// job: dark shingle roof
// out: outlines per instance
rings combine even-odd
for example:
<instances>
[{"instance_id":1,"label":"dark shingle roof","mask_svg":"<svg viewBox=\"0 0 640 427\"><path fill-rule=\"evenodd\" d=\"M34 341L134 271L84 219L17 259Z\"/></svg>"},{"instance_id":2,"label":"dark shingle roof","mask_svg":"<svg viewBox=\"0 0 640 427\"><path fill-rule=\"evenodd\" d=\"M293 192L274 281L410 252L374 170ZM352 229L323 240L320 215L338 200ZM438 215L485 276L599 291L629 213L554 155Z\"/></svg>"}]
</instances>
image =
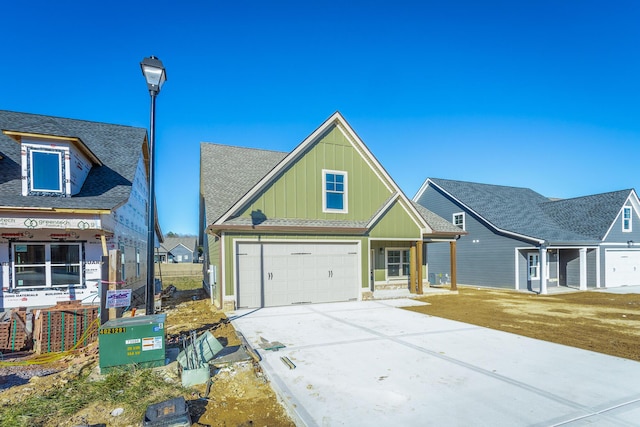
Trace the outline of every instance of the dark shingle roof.
<instances>
[{"instance_id":1,"label":"dark shingle roof","mask_svg":"<svg viewBox=\"0 0 640 427\"><path fill-rule=\"evenodd\" d=\"M628 189L618 191L544 203L541 206L544 212L557 223L563 227L579 234L590 236L602 240L615 219L621 208L629 196L632 190Z\"/></svg>"},{"instance_id":2,"label":"dark shingle roof","mask_svg":"<svg viewBox=\"0 0 640 427\"><path fill-rule=\"evenodd\" d=\"M206 202L206 223L211 224L217 220L227 211L281 161L286 157L288 153L207 143L201 143L200 164L200 175L202 195Z\"/></svg>"},{"instance_id":3,"label":"dark shingle roof","mask_svg":"<svg viewBox=\"0 0 640 427\"><path fill-rule=\"evenodd\" d=\"M434 213L423 206L416 203L412 201L411 202L418 212L432 229L434 234L442 233L449 234L465 234L465 232L455 225Z\"/></svg>"},{"instance_id":4,"label":"dark shingle roof","mask_svg":"<svg viewBox=\"0 0 640 427\"><path fill-rule=\"evenodd\" d=\"M528 188L513 187L430 178L432 182L441 188L496 227L502 230L554 243L567 242L596 242L602 239L604 233L613 222L617 213L631 190L577 198L573 199L553 201Z\"/></svg>"},{"instance_id":5,"label":"dark shingle roof","mask_svg":"<svg viewBox=\"0 0 640 427\"><path fill-rule=\"evenodd\" d=\"M0 130L79 138L87 147L104 165L93 166L86 179L79 193L71 197L21 196L21 169L20 144L0 132L0 178L0 198L2 206L95 209L113 209L126 202L130 194L131 187L136 171L137 163L140 158L146 133L145 129L126 126L0 110Z\"/></svg>"}]
</instances>

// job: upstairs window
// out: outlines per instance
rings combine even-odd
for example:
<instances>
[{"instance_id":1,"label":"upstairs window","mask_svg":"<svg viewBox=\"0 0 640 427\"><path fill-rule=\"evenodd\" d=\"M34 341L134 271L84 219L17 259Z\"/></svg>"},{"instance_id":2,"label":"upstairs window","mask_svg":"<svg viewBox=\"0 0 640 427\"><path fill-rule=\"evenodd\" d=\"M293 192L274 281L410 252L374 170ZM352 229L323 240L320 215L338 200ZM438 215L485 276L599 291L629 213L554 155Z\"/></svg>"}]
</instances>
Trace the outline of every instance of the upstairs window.
<instances>
[{"instance_id":1,"label":"upstairs window","mask_svg":"<svg viewBox=\"0 0 640 427\"><path fill-rule=\"evenodd\" d=\"M328 212L347 213L347 172L331 171L323 170L323 212Z\"/></svg>"},{"instance_id":2,"label":"upstairs window","mask_svg":"<svg viewBox=\"0 0 640 427\"><path fill-rule=\"evenodd\" d=\"M457 226L463 230L465 230L465 216L464 212L460 212L462 213L457 213L453 214L453 224Z\"/></svg>"},{"instance_id":3,"label":"upstairs window","mask_svg":"<svg viewBox=\"0 0 640 427\"><path fill-rule=\"evenodd\" d=\"M30 149L28 153L28 157L29 161L28 166L29 188L30 194L39 193L58 194L62 195L64 193L63 180L63 174L64 152L60 150Z\"/></svg>"},{"instance_id":4,"label":"upstairs window","mask_svg":"<svg viewBox=\"0 0 640 427\"><path fill-rule=\"evenodd\" d=\"M623 207L622 229L623 232L631 232L632 230L632 208L630 207Z\"/></svg>"}]
</instances>

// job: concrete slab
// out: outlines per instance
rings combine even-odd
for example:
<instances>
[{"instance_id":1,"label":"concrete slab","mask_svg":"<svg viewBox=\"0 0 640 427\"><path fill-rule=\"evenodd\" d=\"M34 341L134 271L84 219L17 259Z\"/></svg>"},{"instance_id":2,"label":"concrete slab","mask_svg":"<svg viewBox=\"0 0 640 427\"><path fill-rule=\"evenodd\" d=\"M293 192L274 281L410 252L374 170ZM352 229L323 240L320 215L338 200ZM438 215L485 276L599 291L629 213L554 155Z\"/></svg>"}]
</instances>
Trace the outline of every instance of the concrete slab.
<instances>
[{"instance_id":1,"label":"concrete slab","mask_svg":"<svg viewBox=\"0 0 640 427\"><path fill-rule=\"evenodd\" d=\"M416 302L411 300L369 301L270 308L236 313L231 322L261 354L263 369L299 425L316 426L390 425L503 426L581 426L586 425L636 426L640 419L640 363L403 310L396 307ZM287 346L276 352L259 349L260 336L281 342ZM280 361L281 356L287 356L297 367L292 370Z\"/></svg>"}]
</instances>

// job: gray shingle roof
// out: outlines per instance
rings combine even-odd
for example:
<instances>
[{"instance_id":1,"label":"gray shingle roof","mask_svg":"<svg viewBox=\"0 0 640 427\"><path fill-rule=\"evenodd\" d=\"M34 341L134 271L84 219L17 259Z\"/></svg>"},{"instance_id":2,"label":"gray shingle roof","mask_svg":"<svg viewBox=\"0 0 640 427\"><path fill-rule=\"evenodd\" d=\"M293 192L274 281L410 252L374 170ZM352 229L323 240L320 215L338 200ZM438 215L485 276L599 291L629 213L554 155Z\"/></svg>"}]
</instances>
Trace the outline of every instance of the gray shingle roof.
<instances>
[{"instance_id":1,"label":"gray shingle roof","mask_svg":"<svg viewBox=\"0 0 640 427\"><path fill-rule=\"evenodd\" d=\"M162 245L167 251L171 251L177 246L181 244L185 246L189 250L193 251L196 249L197 237L193 236L183 236L181 237L165 237Z\"/></svg>"},{"instance_id":2,"label":"gray shingle roof","mask_svg":"<svg viewBox=\"0 0 640 427\"><path fill-rule=\"evenodd\" d=\"M553 201L528 188L503 186L430 178L431 181L471 209L483 218L499 229L542 240L546 240L552 243L589 242L596 242L602 239L604 233L613 222L617 213L631 190L627 190L564 200Z\"/></svg>"},{"instance_id":3,"label":"gray shingle roof","mask_svg":"<svg viewBox=\"0 0 640 427\"><path fill-rule=\"evenodd\" d=\"M92 209L113 209L126 202L129 196L146 133L145 129L119 125L0 110L0 130L4 130L60 136L80 138L104 165L92 167L79 193L71 197L21 196L21 169L20 144L0 132L0 176L0 202L2 206Z\"/></svg>"},{"instance_id":4,"label":"gray shingle roof","mask_svg":"<svg viewBox=\"0 0 640 427\"><path fill-rule=\"evenodd\" d=\"M201 143L200 162L200 175L202 195L206 202L206 223L211 224L217 220L225 213L241 198L250 190L289 153L208 143Z\"/></svg>"},{"instance_id":5,"label":"gray shingle roof","mask_svg":"<svg viewBox=\"0 0 640 427\"><path fill-rule=\"evenodd\" d=\"M563 227L579 234L590 236L602 240L612 224L620 210L632 191L631 189L617 191L544 203L541 206L544 212L556 222Z\"/></svg>"},{"instance_id":6,"label":"gray shingle roof","mask_svg":"<svg viewBox=\"0 0 640 427\"><path fill-rule=\"evenodd\" d=\"M429 210L423 206L416 203L412 201L411 202L418 212L432 229L434 234L442 233L447 234L467 234L457 226L448 221Z\"/></svg>"}]
</instances>

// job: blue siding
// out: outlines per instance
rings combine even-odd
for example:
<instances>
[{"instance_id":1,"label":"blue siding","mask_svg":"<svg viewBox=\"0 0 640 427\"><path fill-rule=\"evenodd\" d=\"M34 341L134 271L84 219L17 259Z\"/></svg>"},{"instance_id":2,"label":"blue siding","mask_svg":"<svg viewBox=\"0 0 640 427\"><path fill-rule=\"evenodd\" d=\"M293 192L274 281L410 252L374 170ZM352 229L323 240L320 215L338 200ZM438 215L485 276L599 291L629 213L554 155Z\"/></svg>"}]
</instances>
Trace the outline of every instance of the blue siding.
<instances>
[{"instance_id":1,"label":"blue siding","mask_svg":"<svg viewBox=\"0 0 640 427\"><path fill-rule=\"evenodd\" d=\"M179 245L170 250L169 257L172 262L180 262L184 263L187 262L189 263L194 261L193 252L181 245Z\"/></svg>"},{"instance_id":2,"label":"blue siding","mask_svg":"<svg viewBox=\"0 0 640 427\"><path fill-rule=\"evenodd\" d=\"M457 243L457 279L459 284L464 285L483 286L515 289L515 247L535 246L496 233L454 201L430 185L424 192L417 202L447 220L452 221L454 213L465 212L465 229L469 234L461 237ZM427 249L427 256L429 279L438 274L448 274L450 270L448 245L438 244L428 244ZM520 267L524 266L524 282L521 274L521 284L526 283L526 256L520 260Z\"/></svg>"}]
</instances>

